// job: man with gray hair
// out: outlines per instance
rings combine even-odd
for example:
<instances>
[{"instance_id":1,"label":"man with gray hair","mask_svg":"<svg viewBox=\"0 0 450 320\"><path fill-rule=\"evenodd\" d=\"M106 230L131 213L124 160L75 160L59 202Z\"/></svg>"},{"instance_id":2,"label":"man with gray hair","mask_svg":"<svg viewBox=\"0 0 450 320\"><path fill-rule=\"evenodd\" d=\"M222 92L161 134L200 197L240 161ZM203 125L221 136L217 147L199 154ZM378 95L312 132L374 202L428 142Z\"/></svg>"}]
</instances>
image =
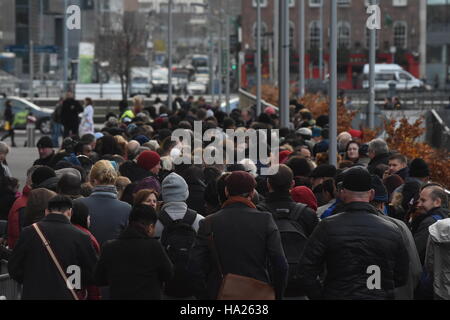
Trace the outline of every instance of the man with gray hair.
<instances>
[{"instance_id":1,"label":"man with gray hair","mask_svg":"<svg viewBox=\"0 0 450 320\"><path fill-rule=\"evenodd\" d=\"M135 159L139 153L140 142L139 144L139 142L135 140L130 140L127 145L128 159L131 160Z\"/></svg>"},{"instance_id":2,"label":"man with gray hair","mask_svg":"<svg viewBox=\"0 0 450 320\"><path fill-rule=\"evenodd\" d=\"M339 134L337 138L338 148L338 152L341 153L345 153L348 143L352 140L352 136L348 132L344 131Z\"/></svg>"},{"instance_id":3,"label":"man with gray hair","mask_svg":"<svg viewBox=\"0 0 450 320\"><path fill-rule=\"evenodd\" d=\"M378 138L369 142L368 147L368 155L371 160L368 165L368 171L373 175L375 170L378 165L383 164L388 165L390 156L389 152L389 148L387 144L383 139Z\"/></svg>"}]
</instances>

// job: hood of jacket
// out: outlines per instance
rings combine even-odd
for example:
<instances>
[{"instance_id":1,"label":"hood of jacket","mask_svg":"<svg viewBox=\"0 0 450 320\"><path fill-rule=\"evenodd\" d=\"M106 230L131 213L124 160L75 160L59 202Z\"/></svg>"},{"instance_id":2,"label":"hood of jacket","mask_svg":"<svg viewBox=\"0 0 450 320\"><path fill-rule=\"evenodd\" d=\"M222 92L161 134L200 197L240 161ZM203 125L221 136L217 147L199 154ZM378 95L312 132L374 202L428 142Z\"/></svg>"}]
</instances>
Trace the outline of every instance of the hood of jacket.
<instances>
[{"instance_id":1,"label":"hood of jacket","mask_svg":"<svg viewBox=\"0 0 450 320\"><path fill-rule=\"evenodd\" d=\"M429 227L430 236L431 238L435 243L450 244L450 218L446 218L448 219L439 220L434 224Z\"/></svg>"},{"instance_id":2,"label":"hood of jacket","mask_svg":"<svg viewBox=\"0 0 450 320\"><path fill-rule=\"evenodd\" d=\"M56 177L52 177L46 180L37 186L36 189L39 188L44 188L52 191L57 192L57 187L59 179L59 178L55 176Z\"/></svg>"}]
</instances>

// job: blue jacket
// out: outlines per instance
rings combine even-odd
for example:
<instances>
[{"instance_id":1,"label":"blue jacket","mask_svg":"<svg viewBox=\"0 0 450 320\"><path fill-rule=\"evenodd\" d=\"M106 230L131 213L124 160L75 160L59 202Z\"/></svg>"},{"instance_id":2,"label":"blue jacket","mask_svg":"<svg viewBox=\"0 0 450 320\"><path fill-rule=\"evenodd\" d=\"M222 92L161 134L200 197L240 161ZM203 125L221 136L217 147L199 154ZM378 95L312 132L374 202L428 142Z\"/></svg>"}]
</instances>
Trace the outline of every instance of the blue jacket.
<instances>
[{"instance_id":1,"label":"blue jacket","mask_svg":"<svg viewBox=\"0 0 450 320\"><path fill-rule=\"evenodd\" d=\"M90 231L98 241L100 245L109 240L117 239L128 224L128 219L131 209L130 204L117 200L117 192L114 186L96 186L89 197L77 199L88 207L90 216Z\"/></svg>"}]
</instances>

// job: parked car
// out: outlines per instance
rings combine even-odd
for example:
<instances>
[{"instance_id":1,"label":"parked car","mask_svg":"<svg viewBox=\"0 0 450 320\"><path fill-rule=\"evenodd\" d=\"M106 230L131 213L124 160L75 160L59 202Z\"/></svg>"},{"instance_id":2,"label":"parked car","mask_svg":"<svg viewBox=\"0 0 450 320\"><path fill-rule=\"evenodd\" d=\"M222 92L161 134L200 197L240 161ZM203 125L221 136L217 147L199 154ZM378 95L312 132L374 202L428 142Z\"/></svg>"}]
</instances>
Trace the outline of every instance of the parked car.
<instances>
[{"instance_id":1,"label":"parked car","mask_svg":"<svg viewBox=\"0 0 450 320\"><path fill-rule=\"evenodd\" d=\"M187 86L187 91L189 95L203 95L207 93L207 87L205 83L201 82L190 82Z\"/></svg>"},{"instance_id":2,"label":"parked car","mask_svg":"<svg viewBox=\"0 0 450 320\"><path fill-rule=\"evenodd\" d=\"M426 89L423 81L416 78L408 72L403 69L400 65L394 64L375 64L375 91L384 90L389 90L390 84L395 84L397 90L409 90ZM364 90L369 88L369 66L367 63L364 67L363 71L364 77L363 86Z\"/></svg>"},{"instance_id":3,"label":"parked car","mask_svg":"<svg viewBox=\"0 0 450 320\"><path fill-rule=\"evenodd\" d=\"M23 98L11 96L7 97L2 96L0 99L0 120L3 121L4 112L5 108L5 103L7 100L11 101L13 112L16 115L21 112L30 111L32 112L33 116L37 118L36 124L36 128L40 130L44 134L51 134L51 115L53 110L49 108L42 108L38 106ZM16 123L15 129L26 129L26 121L20 121L19 123Z\"/></svg>"},{"instance_id":4,"label":"parked car","mask_svg":"<svg viewBox=\"0 0 450 320\"><path fill-rule=\"evenodd\" d=\"M131 84L130 91L130 96L133 97L137 95L143 95L149 97L151 96L151 85L148 79L148 77L134 77Z\"/></svg>"}]
</instances>

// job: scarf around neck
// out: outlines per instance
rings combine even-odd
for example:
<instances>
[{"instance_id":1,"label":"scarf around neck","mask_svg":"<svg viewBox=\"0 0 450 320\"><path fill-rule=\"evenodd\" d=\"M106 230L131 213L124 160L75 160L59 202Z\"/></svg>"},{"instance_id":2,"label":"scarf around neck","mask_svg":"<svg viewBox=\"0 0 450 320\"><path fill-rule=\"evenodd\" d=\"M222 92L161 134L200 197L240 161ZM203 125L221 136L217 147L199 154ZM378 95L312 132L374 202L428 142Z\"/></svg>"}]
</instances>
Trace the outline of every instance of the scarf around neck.
<instances>
[{"instance_id":1,"label":"scarf around neck","mask_svg":"<svg viewBox=\"0 0 450 320\"><path fill-rule=\"evenodd\" d=\"M251 208L256 208L252 201L251 201L246 198L245 198L238 196L232 196L229 198L223 203L222 208L226 208L225 207L235 203L241 203Z\"/></svg>"}]
</instances>

